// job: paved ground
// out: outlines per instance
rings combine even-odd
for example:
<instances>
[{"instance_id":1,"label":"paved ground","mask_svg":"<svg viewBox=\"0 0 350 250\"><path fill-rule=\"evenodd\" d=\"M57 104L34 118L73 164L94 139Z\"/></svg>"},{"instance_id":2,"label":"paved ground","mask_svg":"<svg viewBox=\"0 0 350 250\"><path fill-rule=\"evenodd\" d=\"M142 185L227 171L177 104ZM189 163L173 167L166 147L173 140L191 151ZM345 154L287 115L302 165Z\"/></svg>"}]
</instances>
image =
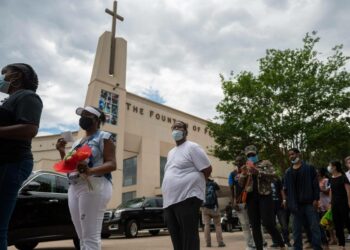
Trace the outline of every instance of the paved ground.
<instances>
[{"instance_id":1,"label":"paved ground","mask_svg":"<svg viewBox=\"0 0 350 250\"><path fill-rule=\"evenodd\" d=\"M112 238L103 240L102 247L103 250L145 250L172 250L171 240L167 233L163 233L162 235L156 236L150 236L147 234L141 234L138 238L132 239L127 239L123 237L112 237ZM245 244L244 246L243 236L241 232L228 233L224 233L223 235L226 246L225 248L218 248L215 239L215 233L212 233L213 248L206 248L204 241L204 237L203 232L200 233L201 245L201 249L205 250L208 249L220 249L245 250ZM72 241L54 241L56 242L40 243L36 249L47 250L72 250L74 249ZM330 250L338 250L338 247L333 246ZM15 250L15 247L11 247L7 250ZM350 250L350 243L347 248Z\"/></svg>"}]
</instances>

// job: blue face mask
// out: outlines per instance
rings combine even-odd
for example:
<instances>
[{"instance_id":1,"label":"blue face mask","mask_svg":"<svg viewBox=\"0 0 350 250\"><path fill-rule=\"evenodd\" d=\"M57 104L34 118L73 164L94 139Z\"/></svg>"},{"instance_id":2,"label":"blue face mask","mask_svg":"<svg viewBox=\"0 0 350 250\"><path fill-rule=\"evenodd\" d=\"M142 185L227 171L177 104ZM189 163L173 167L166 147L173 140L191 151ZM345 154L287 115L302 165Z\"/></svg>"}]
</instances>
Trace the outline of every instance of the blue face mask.
<instances>
[{"instance_id":1,"label":"blue face mask","mask_svg":"<svg viewBox=\"0 0 350 250\"><path fill-rule=\"evenodd\" d=\"M10 82L9 82L5 80L5 75L0 75L0 92L7 94L8 94L8 91L10 86Z\"/></svg>"},{"instance_id":2,"label":"blue face mask","mask_svg":"<svg viewBox=\"0 0 350 250\"><path fill-rule=\"evenodd\" d=\"M257 163L259 160L257 155L253 156L248 157L248 161L252 161L253 163Z\"/></svg>"},{"instance_id":3,"label":"blue face mask","mask_svg":"<svg viewBox=\"0 0 350 250\"><path fill-rule=\"evenodd\" d=\"M179 141L183 139L184 137L184 131L178 130L173 130L172 132L172 136L175 141Z\"/></svg>"}]
</instances>

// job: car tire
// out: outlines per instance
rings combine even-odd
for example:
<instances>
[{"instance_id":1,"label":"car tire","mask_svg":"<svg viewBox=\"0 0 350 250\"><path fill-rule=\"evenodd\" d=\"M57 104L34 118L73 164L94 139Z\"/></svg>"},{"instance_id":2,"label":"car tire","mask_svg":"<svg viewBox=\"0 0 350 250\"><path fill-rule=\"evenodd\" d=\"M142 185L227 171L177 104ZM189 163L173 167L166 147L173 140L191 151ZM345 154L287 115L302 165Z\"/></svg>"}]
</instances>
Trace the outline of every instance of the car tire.
<instances>
[{"instance_id":1,"label":"car tire","mask_svg":"<svg viewBox=\"0 0 350 250\"><path fill-rule=\"evenodd\" d=\"M23 243L15 244L15 247L20 250L31 250L35 248L38 244L38 242L25 242L27 243Z\"/></svg>"},{"instance_id":2,"label":"car tire","mask_svg":"<svg viewBox=\"0 0 350 250\"><path fill-rule=\"evenodd\" d=\"M79 238L73 238L73 243L76 250L80 250L80 242Z\"/></svg>"},{"instance_id":3,"label":"car tire","mask_svg":"<svg viewBox=\"0 0 350 250\"><path fill-rule=\"evenodd\" d=\"M149 233L154 236L158 235L160 232L160 230L149 230Z\"/></svg>"},{"instance_id":4,"label":"car tire","mask_svg":"<svg viewBox=\"0 0 350 250\"><path fill-rule=\"evenodd\" d=\"M133 238L137 237L138 231L138 224L136 220L130 220L126 223L126 227L125 234L127 238Z\"/></svg>"},{"instance_id":5,"label":"car tire","mask_svg":"<svg viewBox=\"0 0 350 250\"><path fill-rule=\"evenodd\" d=\"M109 233L102 233L101 236L102 239L107 239L112 235Z\"/></svg>"}]
</instances>

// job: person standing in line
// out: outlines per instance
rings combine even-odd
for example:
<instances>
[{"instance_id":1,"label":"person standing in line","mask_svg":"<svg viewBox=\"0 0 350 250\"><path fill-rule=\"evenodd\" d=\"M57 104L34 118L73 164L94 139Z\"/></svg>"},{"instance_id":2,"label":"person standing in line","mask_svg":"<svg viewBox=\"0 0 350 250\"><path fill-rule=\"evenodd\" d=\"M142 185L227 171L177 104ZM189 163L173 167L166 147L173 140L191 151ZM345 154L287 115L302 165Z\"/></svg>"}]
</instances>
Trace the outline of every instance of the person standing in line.
<instances>
[{"instance_id":1,"label":"person standing in line","mask_svg":"<svg viewBox=\"0 0 350 250\"><path fill-rule=\"evenodd\" d=\"M323 167L324 168L321 168L317 171L320 190L319 212L319 218L322 218L329 208L329 205L331 201L330 192L330 184L329 180L327 176L327 169ZM321 234L322 242L325 246L325 250L329 249L329 245L333 245L337 243L336 238L333 229L329 230L328 232L330 236L330 242L328 242L326 232L321 226Z\"/></svg>"},{"instance_id":2,"label":"person standing in line","mask_svg":"<svg viewBox=\"0 0 350 250\"><path fill-rule=\"evenodd\" d=\"M95 107L87 106L88 107L76 109L76 114L80 116L79 123L80 127L85 131L85 136L73 143L71 151L75 150L87 144L92 149L92 155L88 160L79 163L76 171L68 174L69 183L68 196L68 203L71 216L74 226L80 240L80 250L97 250L101 249L101 231L104 214L107 204L112 196L112 176L111 172L116 170L115 146L112 137L111 133L100 130L100 126L103 125L106 119L103 111ZM59 152L62 160L66 156L65 149L66 143L63 138L57 140L56 148Z\"/></svg>"},{"instance_id":3,"label":"person standing in line","mask_svg":"<svg viewBox=\"0 0 350 250\"><path fill-rule=\"evenodd\" d=\"M22 63L17 63L8 65L2 69L0 77L0 92L8 94L8 98L4 100L0 106L0 250L7 250L7 239L8 225L16 203L18 192L23 182L28 178L32 171L33 167L33 156L31 150L31 146L32 138L35 137L38 131L43 105L42 101L36 93L38 86L38 78L36 73L30 65Z\"/></svg>"},{"instance_id":4,"label":"person standing in line","mask_svg":"<svg viewBox=\"0 0 350 250\"><path fill-rule=\"evenodd\" d=\"M350 183L350 156L348 156L344 159L345 165L347 167L346 176L348 179ZM348 241L350 241L350 222L349 225L346 225L348 232L347 242ZM350 221L350 212L349 214L349 223Z\"/></svg>"},{"instance_id":5,"label":"person standing in line","mask_svg":"<svg viewBox=\"0 0 350 250\"><path fill-rule=\"evenodd\" d=\"M320 196L320 192L317 175L315 168L307 164L301 160L300 150L293 148L288 151L289 160L291 161L292 166L287 169L284 177L283 196L283 206L289 209L293 217L293 227L294 250L303 250L302 233L302 226L306 224L311 234L312 246L314 250L322 250L321 241L321 235L318 212L318 204Z\"/></svg>"},{"instance_id":6,"label":"person standing in line","mask_svg":"<svg viewBox=\"0 0 350 250\"><path fill-rule=\"evenodd\" d=\"M208 178L206 185L206 194L205 201L202 208L202 216L204 224L204 229L206 244L207 247L211 247L210 223L211 219L213 219L214 224L215 228L217 241L218 243L218 247L225 247L223 240L221 224L221 216L220 214L218 201L216 192L220 190L220 188L218 184L212 180ZM231 213L232 215L232 210Z\"/></svg>"},{"instance_id":7,"label":"person standing in line","mask_svg":"<svg viewBox=\"0 0 350 250\"><path fill-rule=\"evenodd\" d=\"M277 218L280 225L284 242L288 247L292 247L291 246L289 238L289 215L290 217L289 211L285 208L283 207L282 202L283 197L282 196L282 191L283 187L282 182L278 177L275 181L271 183L272 193L272 197L274 204L274 212L275 218ZM274 241L271 247L275 248L279 246Z\"/></svg>"},{"instance_id":8,"label":"person standing in line","mask_svg":"<svg viewBox=\"0 0 350 250\"><path fill-rule=\"evenodd\" d=\"M197 144L187 140L188 132L188 125L182 121L176 121L172 127L172 136L176 143L176 145L168 154L162 186L164 214L165 221L170 234L174 250L199 250L200 246L198 226L199 222L199 211L200 207L205 200L205 194L206 182L212 171L211 164L205 151Z\"/></svg>"},{"instance_id":9,"label":"person standing in line","mask_svg":"<svg viewBox=\"0 0 350 250\"><path fill-rule=\"evenodd\" d=\"M241 186L244 187L244 191L247 192L247 196L246 200L249 220L252 227L254 241L257 250L263 250L263 239L261 227L261 222L271 236L273 241L282 249L286 249L281 235L276 227L274 212L273 210L274 206L271 193L272 193L271 184L277 177L270 161L266 160L259 161L258 156L257 148L253 145L245 147L245 153L248 160L245 167L242 170L239 181Z\"/></svg>"},{"instance_id":10,"label":"person standing in line","mask_svg":"<svg viewBox=\"0 0 350 250\"><path fill-rule=\"evenodd\" d=\"M330 180L331 192L331 206L334 226L336 231L336 235L338 240L338 244L341 250L345 250L345 244L344 227L348 223L349 217L348 219L350 204L350 183L344 173L340 161L331 161L328 167L328 171L333 175Z\"/></svg>"},{"instance_id":11,"label":"person standing in line","mask_svg":"<svg viewBox=\"0 0 350 250\"><path fill-rule=\"evenodd\" d=\"M232 200L233 207L236 211L242 228L244 239L246 243L246 250L251 250L255 249L255 245L253 237L251 232L248 215L247 211L246 204L242 202L242 194L243 188L240 186L239 181L240 176L242 167L245 165L245 158L241 156L237 156L235 160L235 164L238 168L237 175L234 171L229 174L228 183L230 188Z\"/></svg>"}]
</instances>

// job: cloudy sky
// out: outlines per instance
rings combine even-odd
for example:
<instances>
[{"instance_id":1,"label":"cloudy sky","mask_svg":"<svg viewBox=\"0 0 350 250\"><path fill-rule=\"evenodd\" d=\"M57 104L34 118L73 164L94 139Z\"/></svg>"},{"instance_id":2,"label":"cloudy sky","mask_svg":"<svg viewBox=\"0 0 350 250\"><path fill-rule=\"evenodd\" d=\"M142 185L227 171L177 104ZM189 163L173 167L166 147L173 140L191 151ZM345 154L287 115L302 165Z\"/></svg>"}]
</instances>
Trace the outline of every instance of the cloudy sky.
<instances>
[{"instance_id":1,"label":"cloudy sky","mask_svg":"<svg viewBox=\"0 0 350 250\"><path fill-rule=\"evenodd\" d=\"M342 0L333 1L323 0L253 0L249 1L237 0L188 0L184 1L168 0L119 0L118 5L118 13L126 18L124 22L117 25L117 33L128 41L127 83L127 91L155 100L175 108L209 120L215 116L215 107L222 97L219 73L228 76L231 70L236 73L246 69L257 73L257 59L263 57L267 48L296 48L301 46L301 40L306 32L317 30L321 40L317 49L326 55L335 44L344 44L344 52L350 56L350 37L348 32L350 1ZM39 74L40 86L38 91L44 102L44 108L40 134L51 133L77 128L77 118L74 111L77 106L83 105L93 63L98 37L111 27L111 17L104 12L104 8L112 8L112 0L0 0L0 66L15 62L25 62L31 64Z\"/></svg>"}]
</instances>

